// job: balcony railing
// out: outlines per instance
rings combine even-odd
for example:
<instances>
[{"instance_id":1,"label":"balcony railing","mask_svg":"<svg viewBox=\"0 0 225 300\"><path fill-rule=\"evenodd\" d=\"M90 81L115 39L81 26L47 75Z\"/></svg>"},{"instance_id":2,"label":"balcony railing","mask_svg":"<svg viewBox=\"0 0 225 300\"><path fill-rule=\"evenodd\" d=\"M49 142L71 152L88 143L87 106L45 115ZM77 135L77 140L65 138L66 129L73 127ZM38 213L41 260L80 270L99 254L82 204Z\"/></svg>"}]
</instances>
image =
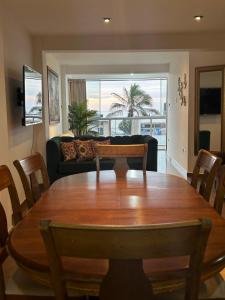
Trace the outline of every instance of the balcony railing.
<instances>
[{"instance_id":1,"label":"balcony railing","mask_svg":"<svg viewBox=\"0 0 225 300\"><path fill-rule=\"evenodd\" d=\"M166 137L167 133L166 131L167 127L166 120L167 122L166 116L160 115L162 116L135 117L113 117L109 118L105 117L96 119L97 126L97 130L100 136L134 135L137 134L146 135L150 135L154 137L158 140L158 145L159 149L166 149L166 143L167 139Z\"/></svg>"}]
</instances>

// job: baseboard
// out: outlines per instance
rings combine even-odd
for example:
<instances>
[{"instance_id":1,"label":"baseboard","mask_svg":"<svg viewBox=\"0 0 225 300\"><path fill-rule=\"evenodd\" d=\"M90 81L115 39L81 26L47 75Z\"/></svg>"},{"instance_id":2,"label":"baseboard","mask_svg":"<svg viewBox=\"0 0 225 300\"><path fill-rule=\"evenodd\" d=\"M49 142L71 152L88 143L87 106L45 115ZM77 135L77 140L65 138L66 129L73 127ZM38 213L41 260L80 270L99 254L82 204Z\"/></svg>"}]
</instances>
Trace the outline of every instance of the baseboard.
<instances>
[{"instance_id":1,"label":"baseboard","mask_svg":"<svg viewBox=\"0 0 225 300\"><path fill-rule=\"evenodd\" d=\"M183 178L187 179L187 170L180 165L176 160L172 158L167 156L167 158L170 162L171 164L176 170Z\"/></svg>"}]
</instances>

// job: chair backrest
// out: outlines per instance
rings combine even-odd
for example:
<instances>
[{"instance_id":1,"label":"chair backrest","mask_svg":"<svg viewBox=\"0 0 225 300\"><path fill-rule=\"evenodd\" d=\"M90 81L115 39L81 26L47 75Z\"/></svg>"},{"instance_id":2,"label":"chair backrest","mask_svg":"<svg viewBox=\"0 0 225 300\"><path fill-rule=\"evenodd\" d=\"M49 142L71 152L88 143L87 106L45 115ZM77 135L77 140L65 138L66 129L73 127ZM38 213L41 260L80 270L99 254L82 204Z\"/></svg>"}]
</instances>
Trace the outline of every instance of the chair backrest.
<instances>
[{"instance_id":1,"label":"chair backrest","mask_svg":"<svg viewBox=\"0 0 225 300\"><path fill-rule=\"evenodd\" d=\"M121 171L126 171L129 167L127 164L126 158L131 157L142 157L143 159L143 171L146 172L147 157L148 145L146 144L142 144L120 145L112 145L96 144L96 169L98 173L100 170L100 158L115 158L114 170L118 173Z\"/></svg>"},{"instance_id":2,"label":"chair backrest","mask_svg":"<svg viewBox=\"0 0 225 300\"><path fill-rule=\"evenodd\" d=\"M5 283L3 270L2 266L5 260L8 256L8 251L7 253L6 245L8 237L7 219L6 216L5 211L1 203L0 204L0 299L4 299L6 298L5 293ZM2 188L1 182L0 185ZM1 174L0 176L1 179ZM1 170L1 166L0 169Z\"/></svg>"},{"instance_id":3,"label":"chair backrest","mask_svg":"<svg viewBox=\"0 0 225 300\"><path fill-rule=\"evenodd\" d=\"M0 204L0 248L4 248L6 245L6 244L8 237L7 219L6 216L5 211L1 203ZM8 256L7 253L6 256Z\"/></svg>"},{"instance_id":4,"label":"chair backrest","mask_svg":"<svg viewBox=\"0 0 225 300\"><path fill-rule=\"evenodd\" d=\"M0 165L0 191L5 190L3 189L8 189L9 194L11 202L12 210L12 220L14 225L19 222L22 218L22 212L21 207L18 196L15 184L13 178L9 169L6 165L2 165L1 167Z\"/></svg>"},{"instance_id":5,"label":"chair backrest","mask_svg":"<svg viewBox=\"0 0 225 300\"><path fill-rule=\"evenodd\" d=\"M214 207L219 214L222 214L223 205L224 201L225 191L225 165L223 165L218 169L216 177L216 189L214 201Z\"/></svg>"},{"instance_id":6,"label":"chair backrest","mask_svg":"<svg viewBox=\"0 0 225 300\"><path fill-rule=\"evenodd\" d=\"M49 187L49 180L46 166L45 165L42 155L39 153L35 154L27 157L21 160L16 160L13 162L20 176L22 182L26 197L26 202L27 200L28 207L32 207L35 202L39 199L42 193L46 191ZM42 181L43 181L40 185L38 182L37 175L37 171L40 171L42 177Z\"/></svg>"},{"instance_id":7,"label":"chair backrest","mask_svg":"<svg viewBox=\"0 0 225 300\"><path fill-rule=\"evenodd\" d=\"M198 154L198 155L195 166L193 171L193 175L191 180L191 184L195 189L199 188L199 191L202 196L208 201L209 201L213 185L217 171L222 163L222 159L203 149L201 149Z\"/></svg>"},{"instance_id":8,"label":"chair backrest","mask_svg":"<svg viewBox=\"0 0 225 300\"><path fill-rule=\"evenodd\" d=\"M51 276L54 289L57 299L65 299L67 294L65 278L63 270L61 257L75 257L93 259L109 259L109 269L107 274L101 283L100 294L100 299L127 299L121 291L114 292L118 286L121 286L121 282L125 282L124 290L126 287L129 291L134 288L132 292L145 290L148 295L145 297L139 294L135 299L149 299L149 293L151 293L150 284L143 271L142 260L144 259L185 256L189 256L189 266L186 270L182 270L182 276L185 276L186 284L186 300L196 300L198 295L198 289L200 280L201 268L208 237L211 227L211 220L203 219L205 220L196 220L178 223L138 226L101 226L79 225L68 225L58 224L48 221L41 221L40 228L49 258ZM134 267L131 277L130 275L132 268L129 270L128 264ZM134 277L134 282L130 281ZM121 292L123 297L119 297Z\"/></svg>"}]
</instances>

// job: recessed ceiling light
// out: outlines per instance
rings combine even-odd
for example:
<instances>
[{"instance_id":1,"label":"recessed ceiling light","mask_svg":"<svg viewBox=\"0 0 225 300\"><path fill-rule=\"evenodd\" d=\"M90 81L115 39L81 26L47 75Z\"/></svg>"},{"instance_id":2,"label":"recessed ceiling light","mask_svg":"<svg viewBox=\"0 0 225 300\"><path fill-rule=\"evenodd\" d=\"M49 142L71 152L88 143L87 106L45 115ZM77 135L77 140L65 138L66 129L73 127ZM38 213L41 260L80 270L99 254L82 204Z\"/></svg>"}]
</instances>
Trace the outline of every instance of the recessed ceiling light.
<instances>
[{"instance_id":1,"label":"recessed ceiling light","mask_svg":"<svg viewBox=\"0 0 225 300\"><path fill-rule=\"evenodd\" d=\"M109 23L113 20L109 17L105 17L103 18L104 22L105 23Z\"/></svg>"},{"instance_id":2,"label":"recessed ceiling light","mask_svg":"<svg viewBox=\"0 0 225 300\"><path fill-rule=\"evenodd\" d=\"M134 73L130 73L130 76L134 76Z\"/></svg>"},{"instance_id":3,"label":"recessed ceiling light","mask_svg":"<svg viewBox=\"0 0 225 300\"><path fill-rule=\"evenodd\" d=\"M204 17L200 15L196 15L195 17L194 15L194 19L196 22L200 22L203 18Z\"/></svg>"}]
</instances>

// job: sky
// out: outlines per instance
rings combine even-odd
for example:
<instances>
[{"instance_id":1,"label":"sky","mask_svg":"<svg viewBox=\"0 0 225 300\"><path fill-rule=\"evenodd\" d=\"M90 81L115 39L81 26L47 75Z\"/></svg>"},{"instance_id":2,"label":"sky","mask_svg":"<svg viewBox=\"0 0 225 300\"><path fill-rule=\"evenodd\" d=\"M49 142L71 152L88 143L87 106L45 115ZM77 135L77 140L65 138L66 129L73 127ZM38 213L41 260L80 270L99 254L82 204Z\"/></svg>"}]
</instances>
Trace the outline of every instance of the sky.
<instances>
[{"instance_id":1,"label":"sky","mask_svg":"<svg viewBox=\"0 0 225 300\"><path fill-rule=\"evenodd\" d=\"M160 79L152 79L150 80L113 80L91 81L86 81L87 96L88 104L88 109L93 109L98 111L105 117L110 111L110 107L113 102L118 102L117 98L112 95L112 93L116 93L122 96L124 95L123 89L126 88L129 90L130 86L135 83L139 85L142 90L149 94L152 98L152 107L163 113L163 103L166 102L167 86L167 80L161 80L161 87L162 85L161 93L161 97L162 101L160 106Z\"/></svg>"},{"instance_id":2,"label":"sky","mask_svg":"<svg viewBox=\"0 0 225 300\"><path fill-rule=\"evenodd\" d=\"M26 112L27 113L29 113L32 107L37 106L37 95L41 92L42 94L42 81L40 77L40 79L34 78L25 78L25 98L26 96L25 102L26 108L25 106Z\"/></svg>"}]
</instances>

